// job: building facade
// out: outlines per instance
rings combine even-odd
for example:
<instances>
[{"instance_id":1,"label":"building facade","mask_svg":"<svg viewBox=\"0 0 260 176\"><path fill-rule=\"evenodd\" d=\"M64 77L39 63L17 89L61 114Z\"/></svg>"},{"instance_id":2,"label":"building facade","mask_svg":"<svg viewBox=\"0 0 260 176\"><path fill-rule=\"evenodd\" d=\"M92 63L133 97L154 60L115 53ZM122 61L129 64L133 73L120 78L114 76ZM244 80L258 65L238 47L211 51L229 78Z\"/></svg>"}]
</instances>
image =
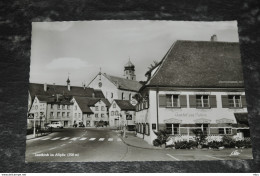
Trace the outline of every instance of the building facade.
<instances>
[{"instance_id":1,"label":"building facade","mask_svg":"<svg viewBox=\"0 0 260 176\"><path fill-rule=\"evenodd\" d=\"M135 126L135 114L136 116L135 108L130 102L129 100L113 100L109 109L109 116L110 126L113 127L121 128L124 126L126 126L128 130L134 130Z\"/></svg>"},{"instance_id":2,"label":"building facade","mask_svg":"<svg viewBox=\"0 0 260 176\"><path fill-rule=\"evenodd\" d=\"M132 104L136 104L136 101L132 98L138 91L141 88L142 84L137 81L136 82L135 70L135 66L129 61L124 67L124 77L120 77L109 75L108 74L99 72L96 76L91 82L87 84L87 87L90 87L96 89L101 89L106 99L108 99L110 103L115 99L128 100L130 100Z\"/></svg>"},{"instance_id":3,"label":"building facade","mask_svg":"<svg viewBox=\"0 0 260 176\"><path fill-rule=\"evenodd\" d=\"M208 136L208 140L219 140L224 135L230 135L236 138L249 137L249 131L248 122L243 121L247 115L246 103L241 62L238 43L218 42L214 41L210 42L194 41L178 41L173 44L160 63L151 71L147 75L148 79L146 83L140 90L141 99L136 106L136 122L137 136L145 139L150 145L157 136L153 131L166 130L171 135L173 140L191 140L195 138L194 130L199 130Z\"/></svg>"}]
</instances>

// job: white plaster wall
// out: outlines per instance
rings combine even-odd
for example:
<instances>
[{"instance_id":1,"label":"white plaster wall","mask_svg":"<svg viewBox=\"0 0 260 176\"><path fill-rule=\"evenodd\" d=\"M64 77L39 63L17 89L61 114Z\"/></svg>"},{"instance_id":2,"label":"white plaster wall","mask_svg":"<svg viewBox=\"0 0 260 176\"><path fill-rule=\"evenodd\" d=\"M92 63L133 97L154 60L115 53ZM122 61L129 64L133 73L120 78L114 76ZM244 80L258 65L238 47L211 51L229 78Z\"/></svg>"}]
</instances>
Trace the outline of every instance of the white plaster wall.
<instances>
[{"instance_id":1,"label":"white plaster wall","mask_svg":"<svg viewBox=\"0 0 260 176\"><path fill-rule=\"evenodd\" d=\"M228 95L228 93L226 92L202 92L205 94L212 95L216 95L217 104L217 108L204 109L190 108L189 107L189 95L195 95L199 93L199 92L184 91L180 92L174 91L160 91L159 94L175 94L186 95L187 97L187 103L188 107L186 108L171 108L159 107L159 123L164 123L164 119L165 120L173 118L175 119L182 120L183 125L184 124L194 124L195 120L203 118L212 120L209 122L212 123L218 123L215 121L224 118L232 120L234 124L236 121L234 114L235 113L247 112L247 108L236 109L222 108L222 104L221 95ZM235 94L246 95L242 92L236 92Z\"/></svg>"},{"instance_id":2,"label":"white plaster wall","mask_svg":"<svg viewBox=\"0 0 260 176\"><path fill-rule=\"evenodd\" d=\"M111 103L113 99L119 99L118 94L117 90L118 90L115 84L114 84L104 76L101 73L101 79L100 81L100 76L98 75L88 86L88 87L96 89L101 89L104 95L109 101ZM99 87L99 82L102 82L102 87ZM111 93L113 93L113 98L111 97Z\"/></svg>"},{"instance_id":3,"label":"white plaster wall","mask_svg":"<svg viewBox=\"0 0 260 176\"><path fill-rule=\"evenodd\" d=\"M95 104L95 107L91 107L91 109L94 113L92 119L94 125L94 121L98 121L102 120L105 121L109 121L107 110L106 104L102 101L100 101ZM102 105L104 108L104 110L101 110ZM98 114L98 117L95 117L95 114ZM104 114L104 117L101 117L101 114ZM97 105L98 109L97 111L96 108L95 108Z\"/></svg>"},{"instance_id":4,"label":"white plaster wall","mask_svg":"<svg viewBox=\"0 0 260 176\"><path fill-rule=\"evenodd\" d=\"M122 124L120 123L121 121L120 112L120 108L118 106L115 102L116 101L113 101L109 109L109 122L110 126L115 127L117 127L115 126ZM118 115L115 115L115 111L118 111ZM118 119L120 120L116 120L116 121L120 121L115 123L115 118L116 119L120 118ZM110 112L114 111L114 115L112 117L112 113ZM113 104L114 105L115 103L116 107L114 108Z\"/></svg>"},{"instance_id":5,"label":"white plaster wall","mask_svg":"<svg viewBox=\"0 0 260 176\"><path fill-rule=\"evenodd\" d=\"M47 107L47 122L50 123L53 121L60 121L64 126L64 121L68 121L68 126L74 125L73 124L73 112L72 114L73 110L73 105L70 105L70 109L66 108L69 106L67 105L65 105L65 109L62 108L62 105L60 110L59 108L58 110L58 106L57 104L53 104L53 109L51 109L51 104L48 104ZM62 117L57 117L57 112L60 112L61 116ZM62 113L65 112L65 117L62 116ZM51 112L53 112L53 117L50 116ZM70 113L69 117L67 117L67 113L69 112Z\"/></svg>"},{"instance_id":6,"label":"white plaster wall","mask_svg":"<svg viewBox=\"0 0 260 176\"><path fill-rule=\"evenodd\" d=\"M38 124L39 126L40 122L40 113L42 113L43 117L41 121L42 123L42 127L47 120L46 117L47 107L47 103L45 102L40 102L38 98L36 96L33 102L32 101L32 106L29 112L29 113L33 113L34 115L34 117L36 121L36 125ZM28 127L32 127L34 122L34 120L32 119L28 119L29 125L28 123Z\"/></svg>"},{"instance_id":7,"label":"white plaster wall","mask_svg":"<svg viewBox=\"0 0 260 176\"><path fill-rule=\"evenodd\" d=\"M76 102L74 98L73 99L72 101L74 102L72 108L72 118L73 116L72 121L72 126L74 123L75 120L78 125L79 122L83 122L83 118L82 114L83 115L82 111L79 106L77 102ZM75 117L75 113L77 114ZM80 116L79 118L79 114L80 112Z\"/></svg>"}]
</instances>

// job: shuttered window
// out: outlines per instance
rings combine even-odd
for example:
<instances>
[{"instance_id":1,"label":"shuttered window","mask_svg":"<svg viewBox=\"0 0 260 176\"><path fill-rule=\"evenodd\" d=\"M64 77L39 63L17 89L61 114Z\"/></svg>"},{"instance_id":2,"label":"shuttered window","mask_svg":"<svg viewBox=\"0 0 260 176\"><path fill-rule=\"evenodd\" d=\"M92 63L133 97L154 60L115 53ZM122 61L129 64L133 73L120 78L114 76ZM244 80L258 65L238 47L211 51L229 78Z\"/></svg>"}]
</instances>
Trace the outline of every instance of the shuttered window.
<instances>
[{"instance_id":1,"label":"shuttered window","mask_svg":"<svg viewBox=\"0 0 260 176\"><path fill-rule=\"evenodd\" d=\"M216 95L209 95L210 105L211 108L217 108L217 106Z\"/></svg>"},{"instance_id":2,"label":"shuttered window","mask_svg":"<svg viewBox=\"0 0 260 176\"><path fill-rule=\"evenodd\" d=\"M166 95L159 95L159 107L166 107Z\"/></svg>"},{"instance_id":3,"label":"shuttered window","mask_svg":"<svg viewBox=\"0 0 260 176\"><path fill-rule=\"evenodd\" d=\"M185 95L181 95L179 96L180 100L180 107L185 108L187 108L187 96Z\"/></svg>"},{"instance_id":4,"label":"shuttered window","mask_svg":"<svg viewBox=\"0 0 260 176\"><path fill-rule=\"evenodd\" d=\"M225 108L246 108L247 106L245 95L223 95L221 96L222 100L222 107Z\"/></svg>"}]
</instances>

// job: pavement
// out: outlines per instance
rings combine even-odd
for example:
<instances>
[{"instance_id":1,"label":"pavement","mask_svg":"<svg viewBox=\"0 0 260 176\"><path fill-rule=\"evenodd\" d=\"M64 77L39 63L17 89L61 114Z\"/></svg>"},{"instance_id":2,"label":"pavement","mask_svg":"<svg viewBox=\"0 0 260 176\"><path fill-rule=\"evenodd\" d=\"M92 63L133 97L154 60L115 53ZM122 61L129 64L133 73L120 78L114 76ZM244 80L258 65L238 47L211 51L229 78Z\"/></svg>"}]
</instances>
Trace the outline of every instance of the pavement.
<instances>
[{"instance_id":1,"label":"pavement","mask_svg":"<svg viewBox=\"0 0 260 176\"><path fill-rule=\"evenodd\" d=\"M70 128L58 129L46 136L40 135L36 138L32 135L27 135L26 146L26 162L74 162L113 161L181 161L192 160L190 161L199 160L222 160L245 159L252 159L252 149L234 149L212 150L206 150L196 149L190 150L182 149L174 150L170 148L156 147L150 145L141 138L136 137L134 132L127 132L127 137L125 138L121 135L121 131L117 130L111 130L108 128L104 127L102 128Z\"/></svg>"},{"instance_id":2,"label":"pavement","mask_svg":"<svg viewBox=\"0 0 260 176\"><path fill-rule=\"evenodd\" d=\"M136 132L126 132L126 136L125 138L121 135L121 131L115 131L121 138L124 143L129 146L134 147L145 149L156 149L154 150L166 149L162 147L156 147L149 144L143 139L136 136L135 133Z\"/></svg>"}]
</instances>

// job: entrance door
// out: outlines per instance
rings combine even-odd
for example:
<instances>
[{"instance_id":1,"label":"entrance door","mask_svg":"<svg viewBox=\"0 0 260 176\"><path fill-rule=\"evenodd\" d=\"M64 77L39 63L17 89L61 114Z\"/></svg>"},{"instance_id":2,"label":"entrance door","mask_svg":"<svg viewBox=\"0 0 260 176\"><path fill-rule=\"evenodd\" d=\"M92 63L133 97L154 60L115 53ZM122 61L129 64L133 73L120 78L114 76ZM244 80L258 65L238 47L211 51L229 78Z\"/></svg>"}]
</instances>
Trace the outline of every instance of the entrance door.
<instances>
[{"instance_id":1,"label":"entrance door","mask_svg":"<svg viewBox=\"0 0 260 176\"><path fill-rule=\"evenodd\" d=\"M64 127L68 127L68 121L64 121Z\"/></svg>"}]
</instances>

